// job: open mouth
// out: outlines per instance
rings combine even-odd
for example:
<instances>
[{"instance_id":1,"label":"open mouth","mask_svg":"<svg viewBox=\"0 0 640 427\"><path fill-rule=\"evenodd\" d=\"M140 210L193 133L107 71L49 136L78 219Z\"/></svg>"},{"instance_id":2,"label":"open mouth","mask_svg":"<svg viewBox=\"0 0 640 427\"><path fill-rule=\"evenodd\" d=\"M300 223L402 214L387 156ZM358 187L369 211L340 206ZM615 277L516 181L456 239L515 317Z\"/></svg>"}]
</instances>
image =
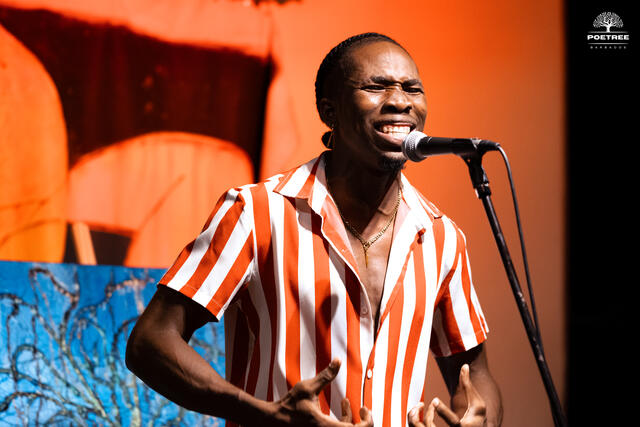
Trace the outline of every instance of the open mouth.
<instances>
[{"instance_id":1,"label":"open mouth","mask_svg":"<svg viewBox=\"0 0 640 427\"><path fill-rule=\"evenodd\" d=\"M406 137L410 133L411 127L408 125L382 125L379 130L384 133L395 137L402 138Z\"/></svg>"},{"instance_id":2,"label":"open mouth","mask_svg":"<svg viewBox=\"0 0 640 427\"><path fill-rule=\"evenodd\" d=\"M408 124L402 124L396 123L394 124L381 124L376 126L376 130L392 139L394 143L401 143L412 130L412 126Z\"/></svg>"}]
</instances>

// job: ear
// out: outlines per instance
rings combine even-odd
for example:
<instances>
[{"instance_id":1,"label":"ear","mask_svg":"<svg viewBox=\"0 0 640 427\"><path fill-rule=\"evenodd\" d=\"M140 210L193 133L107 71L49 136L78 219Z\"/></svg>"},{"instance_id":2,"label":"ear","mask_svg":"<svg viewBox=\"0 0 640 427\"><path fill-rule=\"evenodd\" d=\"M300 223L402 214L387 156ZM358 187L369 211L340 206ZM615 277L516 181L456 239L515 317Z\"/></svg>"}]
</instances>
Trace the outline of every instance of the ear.
<instances>
[{"instance_id":1,"label":"ear","mask_svg":"<svg viewBox=\"0 0 640 427\"><path fill-rule=\"evenodd\" d=\"M319 112L321 120L328 126L332 128L336 123L336 112L334 104L330 99L326 98L322 98L319 102Z\"/></svg>"}]
</instances>

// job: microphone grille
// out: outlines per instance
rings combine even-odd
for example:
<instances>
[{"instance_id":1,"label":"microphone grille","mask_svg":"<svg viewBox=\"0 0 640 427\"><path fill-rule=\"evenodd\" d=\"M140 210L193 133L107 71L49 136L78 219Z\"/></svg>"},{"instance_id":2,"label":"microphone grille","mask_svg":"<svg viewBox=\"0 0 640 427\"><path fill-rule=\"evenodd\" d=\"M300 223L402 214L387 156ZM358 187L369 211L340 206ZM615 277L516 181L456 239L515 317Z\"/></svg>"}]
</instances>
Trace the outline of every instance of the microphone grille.
<instances>
[{"instance_id":1,"label":"microphone grille","mask_svg":"<svg viewBox=\"0 0 640 427\"><path fill-rule=\"evenodd\" d=\"M402 151L405 156L410 160L417 162L423 160L425 157L419 155L417 148L418 143L421 139L427 137L427 135L419 131L414 130L407 135L403 141L402 146Z\"/></svg>"}]
</instances>

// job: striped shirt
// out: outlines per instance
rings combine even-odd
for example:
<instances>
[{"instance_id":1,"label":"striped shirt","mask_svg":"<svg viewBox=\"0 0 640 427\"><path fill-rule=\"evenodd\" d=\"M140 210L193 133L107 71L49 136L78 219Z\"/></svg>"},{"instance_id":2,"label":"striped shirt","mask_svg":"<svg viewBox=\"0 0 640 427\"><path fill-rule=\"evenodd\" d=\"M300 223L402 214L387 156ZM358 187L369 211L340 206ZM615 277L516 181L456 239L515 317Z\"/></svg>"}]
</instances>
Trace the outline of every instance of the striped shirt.
<instances>
[{"instance_id":1,"label":"striped shirt","mask_svg":"<svg viewBox=\"0 0 640 427\"><path fill-rule=\"evenodd\" d=\"M359 422L359 407L371 408L375 426L398 426L406 424L408 410L422 400L429 348L439 357L473 348L484 340L488 331L472 282L464 235L456 225L427 200L401 174L403 217L395 226L383 291L378 329L374 331L374 318L345 229L333 200L327 190L323 155L306 164L262 182L230 190L221 197L199 236L185 248L160 282L184 294L205 307L218 319L225 318L226 376L230 382L259 398L271 401L279 399L300 380L311 378L327 366L333 358L340 358L342 366L336 378L318 397L323 411L339 418L341 400L346 396L351 403L354 419Z\"/></svg>"}]
</instances>

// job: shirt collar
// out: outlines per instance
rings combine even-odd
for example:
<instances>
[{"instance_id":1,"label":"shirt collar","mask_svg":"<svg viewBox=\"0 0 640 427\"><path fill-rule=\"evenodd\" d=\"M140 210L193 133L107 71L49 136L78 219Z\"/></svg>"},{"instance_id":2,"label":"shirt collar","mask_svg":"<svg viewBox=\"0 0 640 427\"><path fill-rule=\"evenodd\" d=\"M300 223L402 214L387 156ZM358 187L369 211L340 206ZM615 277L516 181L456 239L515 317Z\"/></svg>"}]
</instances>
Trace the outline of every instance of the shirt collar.
<instances>
[{"instance_id":1,"label":"shirt collar","mask_svg":"<svg viewBox=\"0 0 640 427\"><path fill-rule=\"evenodd\" d=\"M274 188L275 192L286 197L305 199L313 211L322 217L322 208L326 202L334 203L328 193L325 170L327 150L319 156L300 166L285 173L279 184ZM423 196L410 184L405 175L401 172L400 176L403 192L403 198L410 210L411 215L419 229L431 226L433 220L442 217L440 210Z\"/></svg>"}]
</instances>

